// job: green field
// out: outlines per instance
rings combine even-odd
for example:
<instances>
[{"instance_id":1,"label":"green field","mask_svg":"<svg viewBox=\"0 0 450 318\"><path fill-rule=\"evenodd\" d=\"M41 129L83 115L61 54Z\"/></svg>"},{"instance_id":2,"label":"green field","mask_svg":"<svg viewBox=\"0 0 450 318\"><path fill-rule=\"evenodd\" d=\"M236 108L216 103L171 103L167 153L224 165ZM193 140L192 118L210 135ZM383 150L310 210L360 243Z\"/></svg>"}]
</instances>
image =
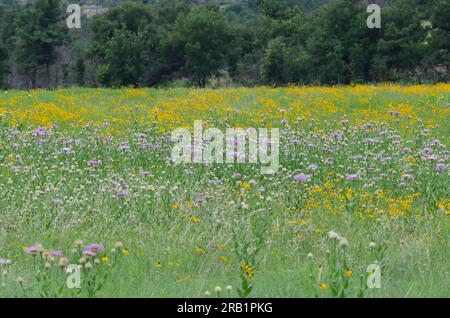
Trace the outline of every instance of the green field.
<instances>
[{"instance_id":1,"label":"green field","mask_svg":"<svg viewBox=\"0 0 450 318\"><path fill-rule=\"evenodd\" d=\"M0 92L0 297L217 297L448 297L450 293L449 168L449 112L450 84L430 86L375 86L291 88L181 89L73 89ZM204 121L210 127L276 127L280 129L280 169L273 175L262 175L258 164L173 164L170 160L173 143L168 139L173 129L192 126L195 119ZM81 264L80 288L68 288L66 268L71 264ZM367 268L371 265L380 272L380 288L369 288Z\"/></svg>"}]
</instances>

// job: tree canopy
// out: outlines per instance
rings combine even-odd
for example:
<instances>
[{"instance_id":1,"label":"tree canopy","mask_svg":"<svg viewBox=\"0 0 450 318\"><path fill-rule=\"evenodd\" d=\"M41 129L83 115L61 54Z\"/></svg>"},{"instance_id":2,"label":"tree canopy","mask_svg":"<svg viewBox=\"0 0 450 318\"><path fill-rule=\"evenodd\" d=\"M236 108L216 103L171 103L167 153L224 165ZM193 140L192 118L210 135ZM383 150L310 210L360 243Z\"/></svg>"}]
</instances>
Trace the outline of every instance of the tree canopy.
<instances>
[{"instance_id":1,"label":"tree canopy","mask_svg":"<svg viewBox=\"0 0 450 318\"><path fill-rule=\"evenodd\" d=\"M105 0L96 2L106 7L106 13L97 14L91 19L83 18L83 28L69 30L65 25L65 0L36 0L25 6L16 0L7 0L0 5L0 82L2 86L37 87L50 87L60 85L113 86L140 86L169 85L180 80L202 87L212 78L225 78L227 82L242 85L326 84L330 85L382 81L448 81L450 64L450 28L449 24L450 4L445 0L390 0L378 1L381 6L381 28L367 28L366 1L352 0L261 0L202 2L184 0L126 1ZM73 76L66 76L66 72L73 72Z\"/></svg>"}]
</instances>

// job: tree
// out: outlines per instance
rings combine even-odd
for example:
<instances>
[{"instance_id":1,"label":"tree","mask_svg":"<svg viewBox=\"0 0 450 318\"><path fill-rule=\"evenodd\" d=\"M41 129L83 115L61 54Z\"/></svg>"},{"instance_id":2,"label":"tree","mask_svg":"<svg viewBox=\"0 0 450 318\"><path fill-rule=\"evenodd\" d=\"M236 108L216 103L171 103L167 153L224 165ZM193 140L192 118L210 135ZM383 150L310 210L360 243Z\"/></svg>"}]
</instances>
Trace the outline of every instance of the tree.
<instances>
[{"instance_id":1,"label":"tree","mask_svg":"<svg viewBox=\"0 0 450 318\"><path fill-rule=\"evenodd\" d=\"M173 30L176 20L181 16L185 16L191 9L191 7L186 0L157 0L151 7L152 19L153 17L152 26L155 46L154 44L147 81L148 85L155 85L173 77L182 67L182 61L177 58L177 54L172 50L169 35Z\"/></svg>"},{"instance_id":2,"label":"tree","mask_svg":"<svg viewBox=\"0 0 450 318\"><path fill-rule=\"evenodd\" d=\"M441 80L444 81L449 80L450 76L450 21L450 2L443 0L437 0L431 11L431 24L432 30L428 33L427 38L428 47L427 58L428 63L434 68L444 68L441 73L437 76L437 80Z\"/></svg>"},{"instance_id":3,"label":"tree","mask_svg":"<svg viewBox=\"0 0 450 318\"><path fill-rule=\"evenodd\" d=\"M36 0L33 6L27 5L19 14L17 20L17 26L16 61L20 66L22 71L30 77L32 89L36 87L38 73L41 69L45 68L47 82L51 84L50 73L50 66L56 62L57 56L57 47L61 45L66 35L66 28L60 24L62 17L61 13L60 0Z\"/></svg>"},{"instance_id":4,"label":"tree","mask_svg":"<svg viewBox=\"0 0 450 318\"><path fill-rule=\"evenodd\" d=\"M367 15L365 9L357 6L357 0L336 0L316 9L306 23L306 51L303 68L308 70L308 80L319 83L332 84L348 84L352 82L366 82L371 80L373 63L376 59L377 45L382 33L377 29L369 29L366 24Z\"/></svg>"},{"instance_id":5,"label":"tree","mask_svg":"<svg viewBox=\"0 0 450 318\"><path fill-rule=\"evenodd\" d=\"M72 66L72 70L74 74L74 80L75 84L79 86L83 86L84 85L84 81L86 70L86 66L84 57L81 52L81 50L78 46L75 53L75 62Z\"/></svg>"},{"instance_id":6,"label":"tree","mask_svg":"<svg viewBox=\"0 0 450 318\"><path fill-rule=\"evenodd\" d=\"M4 81L5 76L12 73L12 69L10 66L12 62L12 56L11 52L13 51L14 47L15 32L14 21L19 11L18 5L12 0L4 1L0 4L0 87L7 85Z\"/></svg>"},{"instance_id":7,"label":"tree","mask_svg":"<svg viewBox=\"0 0 450 318\"><path fill-rule=\"evenodd\" d=\"M230 76L234 82L245 85L257 85L263 83L278 85L290 83L344 84L375 81L449 81L450 71L450 28L449 24L450 4L448 0L380 0L376 2L382 7L382 29L369 29L366 24L367 14L365 5L371 2L359 0L270 0L220 1L220 6L207 4L212 1L176 0L102 0L97 2L108 8L106 13L95 15L81 31L75 31L81 36L76 40L72 39L68 46L61 46L67 32L59 5L67 0L0 0L0 81L8 76L9 82L23 86L21 74L25 74L30 87L35 87L46 78L51 87L50 71L63 69L63 83L85 85L84 80L94 85L117 86L152 86L187 76L195 85L205 86L210 76ZM86 55L77 50L78 46L88 49ZM58 51L64 58L59 60Z\"/></svg>"},{"instance_id":8,"label":"tree","mask_svg":"<svg viewBox=\"0 0 450 318\"><path fill-rule=\"evenodd\" d=\"M2 43L1 38L1 33L0 36L0 87L3 87L4 83L3 82L3 77L9 72L8 61L8 53L6 49Z\"/></svg>"},{"instance_id":9,"label":"tree","mask_svg":"<svg viewBox=\"0 0 450 318\"><path fill-rule=\"evenodd\" d=\"M149 7L143 4L132 2L126 2L118 6L114 7L105 14L96 16L92 20L91 28L94 34L93 38L88 48L88 56L92 59L98 62L97 73L97 78L101 84L109 86L113 85L118 87L129 85L137 86L144 82L145 72L149 67L150 57L151 52L154 46L154 38L151 27L152 16Z\"/></svg>"},{"instance_id":10,"label":"tree","mask_svg":"<svg viewBox=\"0 0 450 318\"><path fill-rule=\"evenodd\" d=\"M265 82L275 85L293 82L299 82L304 81L307 76L305 73L304 62L306 57L304 48L306 41L305 18L301 8L297 6L288 5L288 2L284 0L259 0L259 8L262 14L261 19L259 43L258 44L265 48L260 67L261 73L261 79Z\"/></svg>"},{"instance_id":11,"label":"tree","mask_svg":"<svg viewBox=\"0 0 450 318\"><path fill-rule=\"evenodd\" d=\"M377 44L376 55L374 59L374 64L373 71L376 80L384 81L385 80L399 80L405 78L414 78L414 76L420 76L420 74L416 74L416 70L423 68L424 56L426 52L426 46L425 41L427 30L422 25L424 8L421 4L411 5L411 1L407 0L398 0L383 10L382 22L383 24L381 37Z\"/></svg>"},{"instance_id":12,"label":"tree","mask_svg":"<svg viewBox=\"0 0 450 318\"><path fill-rule=\"evenodd\" d=\"M97 73L99 81L103 84L110 86L114 86L118 87L126 85L132 85L136 87L143 82L144 71L148 64L147 38L147 34L143 32L134 33L124 29L119 29L114 32L106 47L105 59L106 63L102 64Z\"/></svg>"},{"instance_id":13,"label":"tree","mask_svg":"<svg viewBox=\"0 0 450 318\"><path fill-rule=\"evenodd\" d=\"M258 6L260 11L262 15L273 19L285 19L288 17L289 13L289 9L288 1L286 0L258 0Z\"/></svg>"},{"instance_id":14,"label":"tree","mask_svg":"<svg viewBox=\"0 0 450 318\"><path fill-rule=\"evenodd\" d=\"M288 60L288 55L286 46L282 38L277 38L270 41L263 60L261 67L261 71L262 81L270 83L275 86L279 83L285 83L287 80Z\"/></svg>"},{"instance_id":15,"label":"tree","mask_svg":"<svg viewBox=\"0 0 450 318\"><path fill-rule=\"evenodd\" d=\"M172 58L172 60L178 60L182 69L186 75L192 79L197 86L204 87L208 78L213 75L218 75L219 71L226 66L227 57L231 49L231 44L234 37L232 28L223 15L217 6L203 6L191 10L188 14L179 16L176 21L173 29L168 36L168 41L165 43L166 51Z\"/></svg>"}]
</instances>

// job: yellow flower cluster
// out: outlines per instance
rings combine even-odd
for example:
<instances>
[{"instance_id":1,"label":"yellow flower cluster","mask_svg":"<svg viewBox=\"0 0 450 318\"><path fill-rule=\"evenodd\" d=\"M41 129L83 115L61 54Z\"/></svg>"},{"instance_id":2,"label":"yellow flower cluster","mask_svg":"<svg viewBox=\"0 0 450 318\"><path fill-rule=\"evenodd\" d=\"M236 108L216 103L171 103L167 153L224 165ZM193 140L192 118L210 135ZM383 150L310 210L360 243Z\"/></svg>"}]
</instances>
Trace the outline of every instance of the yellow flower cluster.
<instances>
[{"instance_id":1,"label":"yellow flower cluster","mask_svg":"<svg viewBox=\"0 0 450 318\"><path fill-rule=\"evenodd\" d=\"M325 124L330 120L348 117L359 123L367 121L396 121L398 117L390 115L388 111L398 111L404 120L398 124L402 127L407 127L411 122L420 118L430 127L440 124L449 114L449 108L445 106L445 98L450 92L450 84L405 86L384 84L375 86L326 87L248 88L205 89L201 90L175 89L162 90L152 89L59 89L51 92L38 90L28 92L18 91L5 92L0 93L0 116L14 126L23 123L42 126L56 125L74 128L88 125L103 127L102 133L106 135L120 135L123 131L123 127L135 123L141 124L156 123L162 133L181 126L192 127L194 120L201 118L218 118L233 121L235 125L269 127L279 124L280 120L286 120L291 123L304 119L314 120L321 124ZM411 103L405 104L405 95L418 97L406 99Z\"/></svg>"}]
</instances>

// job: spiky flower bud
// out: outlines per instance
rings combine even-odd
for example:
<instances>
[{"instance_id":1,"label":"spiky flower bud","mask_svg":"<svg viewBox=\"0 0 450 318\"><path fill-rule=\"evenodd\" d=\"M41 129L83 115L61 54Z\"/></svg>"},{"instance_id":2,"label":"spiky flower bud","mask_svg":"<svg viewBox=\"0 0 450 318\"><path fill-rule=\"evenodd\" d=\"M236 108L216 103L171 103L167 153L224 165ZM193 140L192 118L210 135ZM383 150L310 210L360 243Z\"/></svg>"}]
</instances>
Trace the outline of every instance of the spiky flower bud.
<instances>
[{"instance_id":1,"label":"spiky flower bud","mask_svg":"<svg viewBox=\"0 0 450 318\"><path fill-rule=\"evenodd\" d=\"M347 239L345 237L341 237L343 238L340 238L339 243L340 246L345 248L346 247L347 247L349 243Z\"/></svg>"},{"instance_id":2,"label":"spiky flower bud","mask_svg":"<svg viewBox=\"0 0 450 318\"><path fill-rule=\"evenodd\" d=\"M339 235L335 232L333 231L329 231L328 233L328 237L333 240L335 240L339 239Z\"/></svg>"}]
</instances>

